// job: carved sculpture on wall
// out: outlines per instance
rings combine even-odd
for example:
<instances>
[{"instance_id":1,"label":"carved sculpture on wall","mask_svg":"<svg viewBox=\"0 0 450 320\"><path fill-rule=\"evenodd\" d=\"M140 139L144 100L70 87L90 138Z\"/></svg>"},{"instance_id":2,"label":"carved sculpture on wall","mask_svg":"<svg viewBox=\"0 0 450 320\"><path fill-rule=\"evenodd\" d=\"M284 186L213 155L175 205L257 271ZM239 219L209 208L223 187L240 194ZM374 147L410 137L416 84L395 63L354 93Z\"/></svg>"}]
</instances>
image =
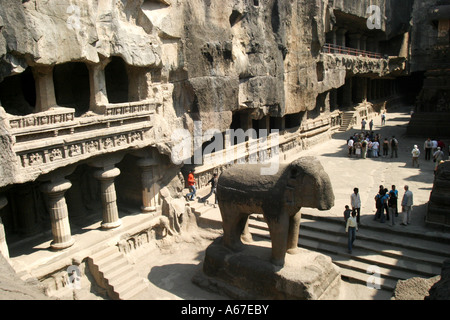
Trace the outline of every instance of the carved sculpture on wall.
<instances>
[{"instance_id":1,"label":"carved sculpture on wall","mask_svg":"<svg viewBox=\"0 0 450 320\"><path fill-rule=\"evenodd\" d=\"M299 210L303 207L316 208L320 210L329 210L334 204L334 195L329 177L316 157L303 157L289 164L281 164L277 173L273 175L260 175L262 164L237 165L227 170L220 176L217 188L220 211L222 216L224 233L223 238L224 245L232 250L239 251L242 247L241 235L248 239L249 235L247 223L250 214L263 214L268 225L272 242L272 255L271 260L274 265L283 266L286 252L295 253L297 248L301 214Z\"/></svg>"}]
</instances>

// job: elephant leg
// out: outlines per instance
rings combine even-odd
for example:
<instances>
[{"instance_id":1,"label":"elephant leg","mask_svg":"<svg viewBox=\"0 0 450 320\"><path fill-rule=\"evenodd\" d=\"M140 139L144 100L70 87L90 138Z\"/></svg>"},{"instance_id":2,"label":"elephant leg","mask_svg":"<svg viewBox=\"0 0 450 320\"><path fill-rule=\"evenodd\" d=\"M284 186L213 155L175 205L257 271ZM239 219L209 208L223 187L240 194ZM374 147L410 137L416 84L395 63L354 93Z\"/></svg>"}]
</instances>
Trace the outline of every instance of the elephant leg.
<instances>
[{"instance_id":1,"label":"elephant leg","mask_svg":"<svg viewBox=\"0 0 450 320\"><path fill-rule=\"evenodd\" d=\"M283 266L285 261L285 255L287 250L287 246L289 226L289 215L285 212L281 212L278 218L278 220L274 219L269 219L268 223L272 244L272 253L271 262L275 265L279 266Z\"/></svg>"},{"instance_id":2,"label":"elephant leg","mask_svg":"<svg viewBox=\"0 0 450 320\"><path fill-rule=\"evenodd\" d=\"M253 242L253 239L251 234L249 230L249 216L247 216L245 225L243 231L241 235L241 239L245 242Z\"/></svg>"},{"instance_id":3,"label":"elephant leg","mask_svg":"<svg viewBox=\"0 0 450 320\"><path fill-rule=\"evenodd\" d=\"M221 213L223 209L222 220L223 230L224 232L223 237L223 241L224 245L234 251L238 251L242 250L243 246L241 239L241 235L244 229L246 221L245 216L242 218L242 214L237 212L231 208L229 210L221 208Z\"/></svg>"},{"instance_id":4,"label":"elephant leg","mask_svg":"<svg viewBox=\"0 0 450 320\"><path fill-rule=\"evenodd\" d=\"M300 209L297 213L290 217L289 228L288 238L287 251L290 254L294 254L298 252L298 245L299 231L301 218L301 214Z\"/></svg>"}]
</instances>

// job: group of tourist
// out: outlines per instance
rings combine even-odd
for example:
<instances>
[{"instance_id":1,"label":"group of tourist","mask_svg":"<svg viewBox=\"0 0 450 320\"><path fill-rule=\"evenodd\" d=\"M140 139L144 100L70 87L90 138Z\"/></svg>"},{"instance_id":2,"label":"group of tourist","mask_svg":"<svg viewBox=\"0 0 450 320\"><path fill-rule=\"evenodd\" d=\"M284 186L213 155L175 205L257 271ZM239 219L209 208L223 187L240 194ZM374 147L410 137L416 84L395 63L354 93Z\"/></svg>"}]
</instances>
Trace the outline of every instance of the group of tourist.
<instances>
[{"instance_id":1,"label":"group of tourist","mask_svg":"<svg viewBox=\"0 0 450 320\"><path fill-rule=\"evenodd\" d=\"M373 220L375 221L379 220L380 223L391 222L391 226L394 226L398 215L398 191L395 185L392 185L390 191L382 185L380 184L378 192L374 198L375 202L376 212ZM353 244L356 238L356 233L360 224L360 218L361 202L358 188L354 188L350 198L351 206L345 205L344 217L346 232L348 235L348 252L352 253ZM401 201L402 213L402 220L401 225L406 226L411 223L411 214L413 203L413 193L409 190L409 186L405 184L404 189L405 191Z\"/></svg>"},{"instance_id":2,"label":"group of tourist","mask_svg":"<svg viewBox=\"0 0 450 320\"><path fill-rule=\"evenodd\" d=\"M426 161L430 161L432 158L435 163L435 172L439 164L446 159L445 152L445 144L442 140L429 138L424 142L424 146L423 148L425 155L424 157ZM413 162L413 167L416 162L419 168L419 164L418 160L420 155L420 150L416 144L412 152ZM450 146L448 150L450 158Z\"/></svg>"},{"instance_id":3,"label":"group of tourist","mask_svg":"<svg viewBox=\"0 0 450 320\"><path fill-rule=\"evenodd\" d=\"M358 158L376 158L380 157L380 149L382 153L381 157L385 158L389 156L389 150L392 157L398 158L398 148L399 142L397 138L393 135L390 139L386 138L382 139L380 134L375 134L371 131L366 132L362 131L360 132L355 132L347 141L348 152L348 156L351 157L354 155Z\"/></svg>"}]
</instances>

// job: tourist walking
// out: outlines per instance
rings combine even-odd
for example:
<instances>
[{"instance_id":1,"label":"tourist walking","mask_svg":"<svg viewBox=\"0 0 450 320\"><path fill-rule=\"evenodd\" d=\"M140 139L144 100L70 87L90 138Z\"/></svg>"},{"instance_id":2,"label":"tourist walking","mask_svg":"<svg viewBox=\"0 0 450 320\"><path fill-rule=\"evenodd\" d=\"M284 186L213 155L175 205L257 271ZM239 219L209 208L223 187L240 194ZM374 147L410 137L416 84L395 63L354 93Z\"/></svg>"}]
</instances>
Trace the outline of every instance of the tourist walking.
<instances>
[{"instance_id":1,"label":"tourist walking","mask_svg":"<svg viewBox=\"0 0 450 320\"><path fill-rule=\"evenodd\" d=\"M371 119L369 123L369 128L371 132L373 129L373 119Z\"/></svg>"},{"instance_id":2,"label":"tourist walking","mask_svg":"<svg viewBox=\"0 0 450 320\"><path fill-rule=\"evenodd\" d=\"M358 224L356 220L356 212L352 210L351 216L347 219L346 228L346 232L348 235L348 253L352 254L352 250L353 244L356 238L356 231L358 231Z\"/></svg>"},{"instance_id":3,"label":"tourist walking","mask_svg":"<svg viewBox=\"0 0 450 320\"><path fill-rule=\"evenodd\" d=\"M362 119L361 124L361 131L365 131L366 121L365 119Z\"/></svg>"},{"instance_id":4,"label":"tourist walking","mask_svg":"<svg viewBox=\"0 0 450 320\"><path fill-rule=\"evenodd\" d=\"M354 188L353 191L354 191L351 196L351 201L352 211L355 211L356 213L356 217L358 225L360 222L360 214L361 202L358 188Z\"/></svg>"},{"instance_id":5,"label":"tourist walking","mask_svg":"<svg viewBox=\"0 0 450 320\"><path fill-rule=\"evenodd\" d=\"M209 197L214 193L215 195L215 203L213 204L217 204L218 203L217 199L217 195L216 190L217 190L218 174L216 173L214 173L212 178L206 183L208 184L206 185L211 184L211 189L209 193L210 194L208 194L202 198L201 197L201 202L206 202Z\"/></svg>"},{"instance_id":6,"label":"tourist walking","mask_svg":"<svg viewBox=\"0 0 450 320\"><path fill-rule=\"evenodd\" d=\"M392 138L390 142L391 152L391 158L393 158L395 153L395 158L398 158L398 140L394 137L396 136L392 136Z\"/></svg>"},{"instance_id":7,"label":"tourist walking","mask_svg":"<svg viewBox=\"0 0 450 320\"><path fill-rule=\"evenodd\" d=\"M405 184L404 188L405 192L403 196L401 204L402 208L402 215L403 215L401 224L405 226L410 223L411 219L411 214L413 203L413 193L409 190L409 186Z\"/></svg>"},{"instance_id":8,"label":"tourist walking","mask_svg":"<svg viewBox=\"0 0 450 320\"><path fill-rule=\"evenodd\" d=\"M424 145L425 155L425 160L430 160L431 158L432 143L430 138L429 138L425 141Z\"/></svg>"},{"instance_id":9,"label":"tourist walking","mask_svg":"<svg viewBox=\"0 0 450 320\"><path fill-rule=\"evenodd\" d=\"M411 152L412 156L412 167L415 167L416 164L419 169L419 162L420 150L419 150L417 145L414 145L414 146Z\"/></svg>"},{"instance_id":10,"label":"tourist walking","mask_svg":"<svg viewBox=\"0 0 450 320\"><path fill-rule=\"evenodd\" d=\"M195 169L193 169L189 172L188 177L188 186L190 191L191 192L185 195L186 200L193 201L196 194L196 184L194 175L195 171Z\"/></svg>"},{"instance_id":11,"label":"tourist walking","mask_svg":"<svg viewBox=\"0 0 450 320\"><path fill-rule=\"evenodd\" d=\"M381 126L385 125L386 117L385 113L384 111L381 115Z\"/></svg>"}]
</instances>

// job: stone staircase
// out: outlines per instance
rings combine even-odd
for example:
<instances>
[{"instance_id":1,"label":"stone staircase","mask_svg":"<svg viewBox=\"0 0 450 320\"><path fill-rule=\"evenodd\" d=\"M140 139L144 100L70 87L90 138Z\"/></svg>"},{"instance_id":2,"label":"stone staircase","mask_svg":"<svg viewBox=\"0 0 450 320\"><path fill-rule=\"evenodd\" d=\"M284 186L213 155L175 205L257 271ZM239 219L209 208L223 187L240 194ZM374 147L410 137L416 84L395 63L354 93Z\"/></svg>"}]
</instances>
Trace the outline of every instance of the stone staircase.
<instances>
[{"instance_id":1,"label":"stone staircase","mask_svg":"<svg viewBox=\"0 0 450 320\"><path fill-rule=\"evenodd\" d=\"M340 132L344 132L348 130L352 123L353 118L355 113L355 111L344 111L342 116L342 120L341 125L338 130Z\"/></svg>"},{"instance_id":2,"label":"stone staircase","mask_svg":"<svg viewBox=\"0 0 450 320\"><path fill-rule=\"evenodd\" d=\"M357 233L357 239L354 244L352 254L347 253L347 236L345 232L344 222L340 219L333 217L319 217L302 213L299 241L299 247L319 252L332 258L333 262L340 267L343 280L353 283L374 286L382 290L393 292L398 281L415 277L430 278L440 274L443 261L450 258L450 243L447 237L443 239L432 235L411 233L406 229L398 225L393 228L385 224L379 227L363 225ZM200 226L221 228L220 210L211 206L196 203L190 205L199 216ZM269 231L266 223L251 215L249 222L250 232L255 236L269 239Z\"/></svg>"},{"instance_id":3,"label":"stone staircase","mask_svg":"<svg viewBox=\"0 0 450 320\"><path fill-rule=\"evenodd\" d=\"M137 296L140 293L147 289L147 285L139 275L130 264L123 253L118 250L117 246L109 246L93 254L88 257L88 263L89 269L96 281L98 285L106 290L110 298L114 300L127 300Z\"/></svg>"}]
</instances>

